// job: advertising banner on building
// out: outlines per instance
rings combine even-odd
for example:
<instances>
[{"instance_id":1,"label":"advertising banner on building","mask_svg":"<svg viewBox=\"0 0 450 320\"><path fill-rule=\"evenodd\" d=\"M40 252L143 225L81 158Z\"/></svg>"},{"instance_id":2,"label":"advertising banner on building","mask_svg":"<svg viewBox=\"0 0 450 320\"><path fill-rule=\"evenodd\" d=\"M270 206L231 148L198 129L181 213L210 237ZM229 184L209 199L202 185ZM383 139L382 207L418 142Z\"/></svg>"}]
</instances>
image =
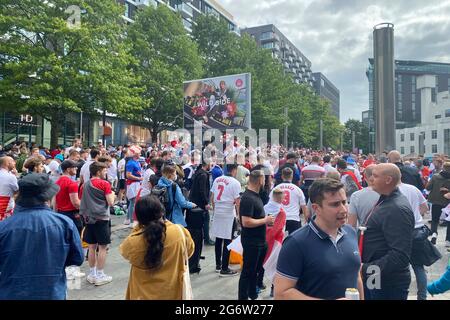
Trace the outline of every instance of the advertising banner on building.
<instances>
[{"instance_id":1,"label":"advertising banner on building","mask_svg":"<svg viewBox=\"0 0 450 320\"><path fill-rule=\"evenodd\" d=\"M242 74L226 76L190 81L184 83L184 128L190 131L194 129L194 120L201 122L204 129L217 129L223 131L227 129L246 129L251 128L251 74Z\"/></svg>"}]
</instances>

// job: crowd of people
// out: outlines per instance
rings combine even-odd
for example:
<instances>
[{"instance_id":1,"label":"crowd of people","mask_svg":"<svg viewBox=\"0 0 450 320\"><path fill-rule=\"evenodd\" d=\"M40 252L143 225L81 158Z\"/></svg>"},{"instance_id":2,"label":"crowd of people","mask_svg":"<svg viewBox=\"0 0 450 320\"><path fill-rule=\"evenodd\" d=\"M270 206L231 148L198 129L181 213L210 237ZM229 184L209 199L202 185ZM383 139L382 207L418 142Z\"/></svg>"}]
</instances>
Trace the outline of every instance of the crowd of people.
<instances>
[{"instance_id":1,"label":"crowd of people","mask_svg":"<svg viewBox=\"0 0 450 320\"><path fill-rule=\"evenodd\" d=\"M287 148L276 146L253 148L235 141L220 148L212 141L204 143L202 149L194 149L185 142L175 140L165 145L93 146L86 149L78 138L68 147L60 146L52 150L19 142L6 149L0 148L0 299L65 299L67 295L66 278L83 277L95 287L114 281L105 271L111 236L111 214L125 213L124 225L133 229L120 246L120 253L132 266L125 299L185 299L185 273L201 273L204 244L215 246L216 271L219 277L239 276L238 300L254 300L269 286L274 299L343 299L347 288L357 288L360 299L407 299L411 282L410 265L416 276L419 300L426 300L427 293L438 294L450 289L450 270L434 283L427 284L426 268L439 259L436 247L439 225L447 226L444 246L450 251L450 161L446 155L435 155L432 160L422 157L404 160L396 150L376 156L326 150L317 151L305 148ZM241 273L230 268L230 245L237 240L243 246ZM87 276L78 268L86 259L90 268ZM424 216L431 213L430 229ZM380 278L372 283L374 271Z\"/></svg>"}]
</instances>

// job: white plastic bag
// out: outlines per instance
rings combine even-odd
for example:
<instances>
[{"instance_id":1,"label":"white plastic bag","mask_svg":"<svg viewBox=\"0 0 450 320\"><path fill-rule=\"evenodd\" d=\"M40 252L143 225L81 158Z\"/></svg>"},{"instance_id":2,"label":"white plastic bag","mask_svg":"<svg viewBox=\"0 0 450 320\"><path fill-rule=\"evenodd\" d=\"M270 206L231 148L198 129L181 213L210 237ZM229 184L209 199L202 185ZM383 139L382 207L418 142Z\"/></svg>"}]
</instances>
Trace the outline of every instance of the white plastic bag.
<instances>
[{"instance_id":1,"label":"white plastic bag","mask_svg":"<svg viewBox=\"0 0 450 320\"><path fill-rule=\"evenodd\" d=\"M442 213L440 217L440 220L444 220L448 222L450 222L450 205L448 205L448 206L442 209Z\"/></svg>"},{"instance_id":2,"label":"white plastic bag","mask_svg":"<svg viewBox=\"0 0 450 320\"><path fill-rule=\"evenodd\" d=\"M241 255L243 255L243 249L241 241L241 236L239 236L231 242L227 247L228 250L231 250Z\"/></svg>"}]
</instances>

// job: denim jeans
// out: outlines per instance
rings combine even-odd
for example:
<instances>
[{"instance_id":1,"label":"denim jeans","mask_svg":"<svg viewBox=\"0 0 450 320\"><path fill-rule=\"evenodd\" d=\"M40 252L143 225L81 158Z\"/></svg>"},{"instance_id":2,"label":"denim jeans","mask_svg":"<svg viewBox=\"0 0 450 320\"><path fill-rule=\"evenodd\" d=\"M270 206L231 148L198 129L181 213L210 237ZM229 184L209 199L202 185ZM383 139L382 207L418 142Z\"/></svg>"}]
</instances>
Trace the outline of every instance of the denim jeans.
<instances>
[{"instance_id":1,"label":"denim jeans","mask_svg":"<svg viewBox=\"0 0 450 320\"><path fill-rule=\"evenodd\" d=\"M132 198L134 199L129 199L129 201L127 213L127 219L131 221L132 219L133 214L134 210L135 202L136 198Z\"/></svg>"},{"instance_id":2,"label":"denim jeans","mask_svg":"<svg viewBox=\"0 0 450 320\"><path fill-rule=\"evenodd\" d=\"M422 265L412 265L412 267L414 271L416 279L418 292L417 293L417 300L426 300L427 298L427 278L424 266Z\"/></svg>"}]
</instances>

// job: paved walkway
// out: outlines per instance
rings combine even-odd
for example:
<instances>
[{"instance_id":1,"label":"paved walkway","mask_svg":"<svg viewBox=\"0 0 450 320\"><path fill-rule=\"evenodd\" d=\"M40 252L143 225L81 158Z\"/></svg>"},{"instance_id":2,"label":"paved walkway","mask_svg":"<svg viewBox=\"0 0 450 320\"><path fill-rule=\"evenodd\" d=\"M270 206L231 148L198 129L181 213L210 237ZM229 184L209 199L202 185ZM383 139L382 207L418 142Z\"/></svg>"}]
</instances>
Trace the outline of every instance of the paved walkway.
<instances>
[{"instance_id":1,"label":"paved walkway","mask_svg":"<svg viewBox=\"0 0 450 320\"><path fill-rule=\"evenodd\" d=\"M124 299L128 281L130 269L129 264L119 255L118 248L120 244L130 232L131 228L126 228L121 224L124 218L112 216L112 220L113 230L111 247L108 254L105 270L105 272L113 277L113 282L104 286L96 287L88 283L85 278L68 281L69 288L68 300L120 300ZM220 278L215 271L214 246L206 246L202 252L206 259L201 261L202 270L199 274L192 275L191 280L195 299L204 300L236 300L238 296L238 286L239 276L235 276L230 278ZM439 278L446 268L450 255L444 246L444 229L442 228L438 242L438 247L444 257L434 265L426 269L429 281ZM417 292L414 274L412 271L413 280L411 284L409 299L416 299ZM449 293L433 297L429 296L429 300L450 300L450 291ZM261 298L265 300L270 299L269 294L269 285L267 284L268 289L262 293ZM86 261L80 269L87 274L89 269Z\"/></svg>"}]
</instances>

